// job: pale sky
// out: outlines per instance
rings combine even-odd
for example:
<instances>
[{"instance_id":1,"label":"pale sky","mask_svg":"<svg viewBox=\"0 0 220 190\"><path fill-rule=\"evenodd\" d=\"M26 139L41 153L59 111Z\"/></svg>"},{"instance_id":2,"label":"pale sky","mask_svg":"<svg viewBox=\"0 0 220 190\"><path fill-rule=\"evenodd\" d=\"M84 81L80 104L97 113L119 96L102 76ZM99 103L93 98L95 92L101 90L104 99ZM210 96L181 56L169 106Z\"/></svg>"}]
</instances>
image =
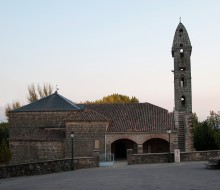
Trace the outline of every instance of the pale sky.
<instances>
[{"instance_id":1,"label":"pale sky","mask_svg":"<svg viewBox=\"0 0 220 190\"><path fill-rule=\"evenodd\" d=\"M197 113L202 122L209 114L209 110L220 111L220 55L219 51L220 39L220 0L209 1L203 0L171 0L167 1L161 0L80 0L58 0L38 0L34 1L26 0L0 0L0 107L4 107L8 103L18 99L22 104L27 104L27 86L32 83L38 84L49 83L60 88L59 93L75 102L93 101L114 93L137 97L142 102L148 102L172 111L174 106L174 100L173 67L173 59L171 55L171 48L175 30L179 22L179 17L182 17L182 21L188 32L193 49L191 58L192 72L192 80L193 112Z\"/></svg>"}]
</instances>

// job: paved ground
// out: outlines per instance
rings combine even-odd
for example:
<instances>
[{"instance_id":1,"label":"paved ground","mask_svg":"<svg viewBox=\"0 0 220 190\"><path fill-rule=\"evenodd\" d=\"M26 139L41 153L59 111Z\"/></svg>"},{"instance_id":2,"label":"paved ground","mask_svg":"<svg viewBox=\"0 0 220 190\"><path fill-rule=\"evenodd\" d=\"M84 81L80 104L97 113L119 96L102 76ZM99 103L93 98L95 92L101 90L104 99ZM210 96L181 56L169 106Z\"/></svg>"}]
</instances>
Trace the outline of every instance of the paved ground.
<instances>
[{"instance_id":1,"label":"paved ground","mask_svg":"<svg viewBox=\"0 0 220 190\"><path fill-rule=\"evenodd\" d=\"M220 190L220 170L205 169L204 164L206 162L186 162L178 164L172 163L159 164L137 165L128 166L122 163L117 163L112 167L99 168L78 170L58 173L37 176L21 177L0 180L0 190L72 190L70 189L79 190L120 190L129 189L140 190L144 189L149 190L211 190Z\"/></svg>"}]
</instances>

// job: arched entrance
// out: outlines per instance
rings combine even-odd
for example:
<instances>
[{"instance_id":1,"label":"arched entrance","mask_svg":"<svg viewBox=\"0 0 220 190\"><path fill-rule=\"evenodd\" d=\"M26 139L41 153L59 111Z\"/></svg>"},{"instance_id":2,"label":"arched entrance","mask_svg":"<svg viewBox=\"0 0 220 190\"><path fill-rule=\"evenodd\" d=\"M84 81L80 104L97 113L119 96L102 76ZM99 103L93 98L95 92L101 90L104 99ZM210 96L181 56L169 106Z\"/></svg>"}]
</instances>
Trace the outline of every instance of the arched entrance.
<instances>
[{"instance_id":1,"label":"arched entrance","mask_svg":"<svg viewBox=\"0 0 220 190\"><path fill-rule=\"evenodd\" d=\"M122 160L127 158L127 149L136 149L137 145L136 143L131 140L127 139L121 139L114 141L111 145L111 151L114 155L116 160Z\"/></svg>"},{"instance_id":2,"label":"arched entrance","mask_svg":"<svg viewBox=\"0 0 220 190\"><path fill-rule=\"evenodd\" d=\"M147 141L143 144L143 152L146 153L158 153L169 152L169 142L166 141L166 140L158 138L155 138L151 139Z\"/></svg>"}]
</instances>

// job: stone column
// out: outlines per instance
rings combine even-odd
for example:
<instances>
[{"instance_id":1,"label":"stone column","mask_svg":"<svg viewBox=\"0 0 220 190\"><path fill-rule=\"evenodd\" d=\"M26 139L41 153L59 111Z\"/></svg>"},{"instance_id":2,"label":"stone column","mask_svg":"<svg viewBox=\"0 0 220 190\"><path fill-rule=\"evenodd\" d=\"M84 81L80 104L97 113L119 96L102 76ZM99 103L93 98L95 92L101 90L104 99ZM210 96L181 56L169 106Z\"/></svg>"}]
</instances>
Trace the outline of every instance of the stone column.
<instances>
[{"instance_id":1,"label":"stone column","mask_svg":"<svg viewBox=\"0 0 220 190\"><path fill-rule=\"evenodd\" d=\"M133 149L127 149L127 161L128 165L132 165L132 161Z\"/></svg>"}]
</instances>

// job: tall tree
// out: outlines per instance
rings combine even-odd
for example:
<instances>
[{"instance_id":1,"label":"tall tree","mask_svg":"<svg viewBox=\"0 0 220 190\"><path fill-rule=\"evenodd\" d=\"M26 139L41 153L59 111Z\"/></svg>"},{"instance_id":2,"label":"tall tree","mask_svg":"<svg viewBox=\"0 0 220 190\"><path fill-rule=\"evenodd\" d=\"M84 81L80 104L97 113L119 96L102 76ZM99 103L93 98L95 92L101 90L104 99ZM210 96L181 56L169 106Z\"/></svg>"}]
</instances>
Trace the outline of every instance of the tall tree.
<instances>
[{"instance_id":1,"label":"tall tree","mask_svg":"<svg viewBox=\"0 0 220 190\"><path fill-rule=\"evenodd\" d=\"M51 84L49 83L44 83L43 86L42 86L38 84L37 87L33 83L30 85L28 85L28 93L27 98L29 102L30 103L31 103L40 99L41 98L51 95L53 91L53 88Z\"/></svg>"}]
</instances>

